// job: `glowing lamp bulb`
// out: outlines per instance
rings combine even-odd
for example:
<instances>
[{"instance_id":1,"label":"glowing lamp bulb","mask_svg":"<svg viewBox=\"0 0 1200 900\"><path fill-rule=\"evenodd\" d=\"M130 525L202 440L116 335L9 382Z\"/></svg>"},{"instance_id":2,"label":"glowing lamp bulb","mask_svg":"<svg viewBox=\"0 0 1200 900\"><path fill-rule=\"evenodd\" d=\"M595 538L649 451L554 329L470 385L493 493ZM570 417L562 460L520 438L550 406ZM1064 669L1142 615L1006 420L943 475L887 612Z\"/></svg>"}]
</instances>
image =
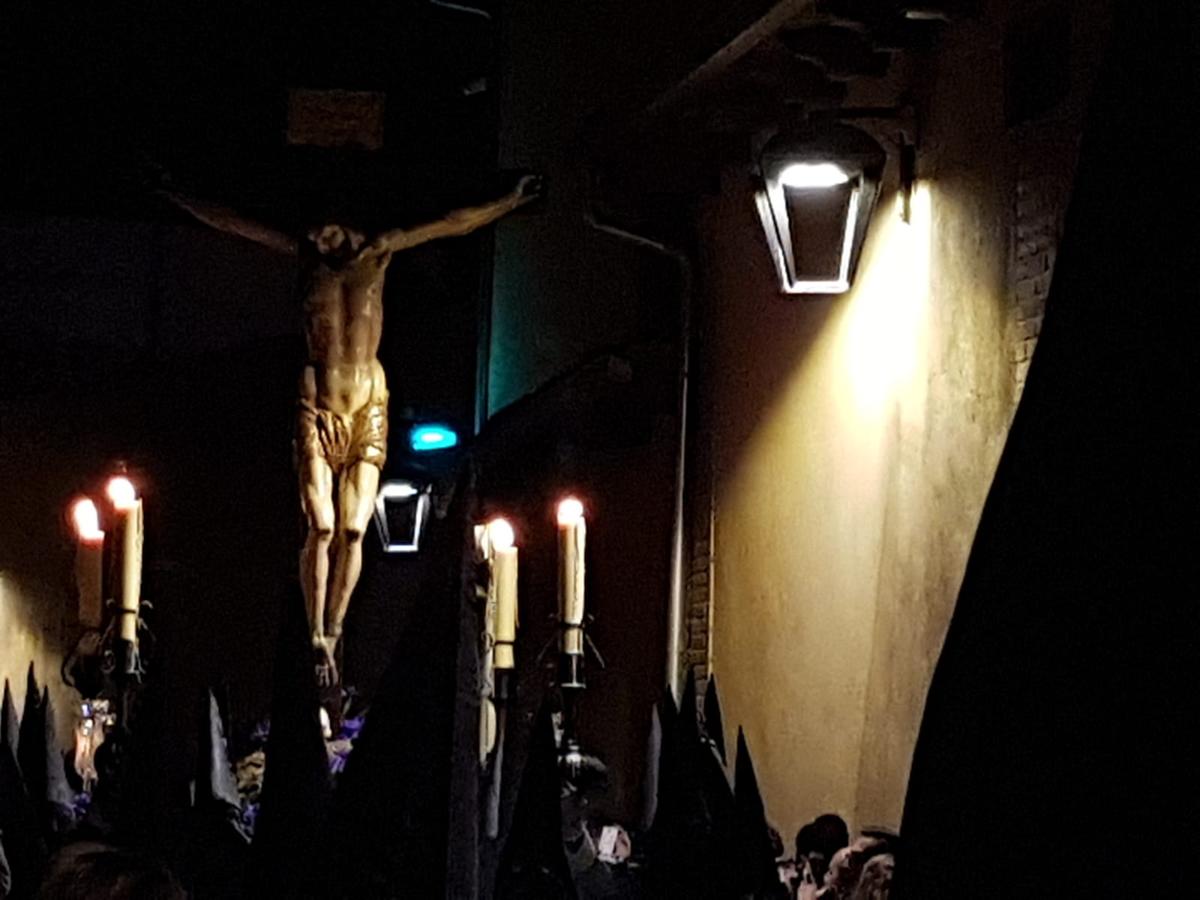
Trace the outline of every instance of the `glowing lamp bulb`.
<instances>
[{"instance_id":1,"label":"glowing lamp bulb","mask_svg":"<svg viewBox=\"0 0 1200 900\"><path fill-rule=\"evenodd\" d=\"M411 449L416 452L436 451L453 447L458 444L458 436L456 432L447 426L438 424L425 424L414 427L410 432L409 438Z\"/></svg>"},{"instance_id":2,"label":"glowing lamp bulb","mask_svg":"<svg viewBox=\"0 0 1200 900\"><path fill-rule=\"evenodd\" d=\"M489 542L492 548L497 551L507 550L513 546L515 539L514 530L508 521L502 518L497 518L489 522L487 528Z\"/></svg>"},{"instance_id":3,"label":"glowing lamp bulb","mask_svg":"<svg viewBox=\"0 0 1200 900\"><path fill-rule=\"evenodd\" d=\"M416 486L411 483L402 481L390 481L383 484L379 490L379 496L384 499L404 499L416 496L419 492Z\"/></svg>"},{"instance_id":4,"label":"glowing lamp bulb","mask_svg":"<svg viewBox=\"0 0 1200 900\"><path fill-rule=\"evenodd\" d=\"M84 497L77 500L72 506L71 515L79 539L87 541L102 540L104 536L104 532L100 530L98 510L94 502L89 498Z\"/></svg>"},{"instance_id":5,"label":"glowing lamp bulb","mask_svg":"<svg viewBox=\"0 0 1200 900\"><path fill-rule=\"evenodd\" d=\"M115 508L122 510L131 509L136 503L136 491L132 483L126 478L122 476L117 476L110 479L106 488L106 493Z\"/></svg>"},{"instance_id":6,"label":"glowing lamp bulb","mask_svg":"<svg viewBox=\"0 0 1200 900\"><path fill-rule=\"evenodd\" d=\"M784 168L778 177L779 183L786 187L798 189L825 188L847 183L850 177L839 165L827 162L818 163L793 163Z\"/></svg>"},{"instance_id":7,"label":"glowing lamp bulb","mask_svg":"<svg viewBox=\"0 0 1200 900\"><path fill-rule=\"evenodd\" d=\"M584 510L581 501L573 497L568 497L560 502L557 508L557 521L560 526L569 526L575 524L583 518Z\"/></svg>"}]
</instances>

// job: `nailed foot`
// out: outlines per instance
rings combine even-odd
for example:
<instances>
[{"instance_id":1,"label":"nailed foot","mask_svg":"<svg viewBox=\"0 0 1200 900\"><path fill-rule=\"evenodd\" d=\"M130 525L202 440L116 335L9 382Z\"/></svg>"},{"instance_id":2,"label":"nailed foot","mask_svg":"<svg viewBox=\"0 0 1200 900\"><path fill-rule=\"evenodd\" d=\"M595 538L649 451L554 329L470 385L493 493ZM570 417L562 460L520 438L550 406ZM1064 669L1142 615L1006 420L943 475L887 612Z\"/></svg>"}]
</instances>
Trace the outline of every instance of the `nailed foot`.
<instances>
[{"instance_id":1,"label":"nailed foot","mask_svg":"<svg viewBox=\"0 0 1200 900\"><path fill-rule=\"evenodd\" d=\"M334 640L323 637L313 637L314 662L316 679L319 688L327 688L336 687L339 682L339 676L334 656Z\"/></svg>"}]
</instances>

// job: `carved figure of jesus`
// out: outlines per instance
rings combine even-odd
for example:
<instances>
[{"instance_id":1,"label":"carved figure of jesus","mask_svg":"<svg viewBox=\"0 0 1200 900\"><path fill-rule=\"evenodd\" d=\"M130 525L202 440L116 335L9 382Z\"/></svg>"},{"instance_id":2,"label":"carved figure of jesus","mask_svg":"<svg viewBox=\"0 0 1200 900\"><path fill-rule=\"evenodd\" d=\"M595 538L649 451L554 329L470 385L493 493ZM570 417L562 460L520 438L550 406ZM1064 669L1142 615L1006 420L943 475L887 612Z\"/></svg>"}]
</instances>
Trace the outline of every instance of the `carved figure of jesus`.
<instances>
[{"instance_id":1,"label":"carved figure of jesus","mask_svg":"<svg viewBox=\"0 0 1200 900\"><path fill-rule=\"evenodd\" d=\"M381 342L384 277L393 254L438 238L466 235L538 197L542 184L537 176L525 176L510 194L487 204L453 211L433 222L406 229L392 229L371 237L347 225L331 223L310 231L299 241L261 224L244 219L231 210L168 191L159 192L204 223L299 258L307 360L299 381L295 444L301 506L308 527L300 559L301 584L305 598L319 683L327 687L338 682L334 659L348 605L362 569L362 540L370 522L387 451L388 397L386 375L376 355Z\"/></svg>"}]
</instances>

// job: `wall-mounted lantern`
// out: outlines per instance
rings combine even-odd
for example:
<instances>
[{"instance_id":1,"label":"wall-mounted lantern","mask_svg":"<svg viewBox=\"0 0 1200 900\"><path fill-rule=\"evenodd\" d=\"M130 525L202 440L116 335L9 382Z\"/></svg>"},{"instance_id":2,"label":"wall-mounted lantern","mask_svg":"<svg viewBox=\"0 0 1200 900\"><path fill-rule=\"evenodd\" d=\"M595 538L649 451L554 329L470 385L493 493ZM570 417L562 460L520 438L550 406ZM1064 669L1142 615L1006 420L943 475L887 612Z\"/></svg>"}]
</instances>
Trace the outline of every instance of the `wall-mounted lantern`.
<instances>
[{"instance_id":1,"label":"wall-mounted lantern","mask_svg":"<svg viewBox=\"0 0 1200 900\"><path fill-rule=\"evenodd\" d=\"M420 540L429 509L431 488L411 481L398 479L388 481L381 485L376 496L374 517L385 553L414 553L419 550Z\"/></svg>"},{"instance_id":2,"label":"wall-mounted lantern","mask_svg":"<svg viewBox=\"0 0 1200 900\"><path fill-rule=\"evenodd\" d=\"M779 276L782 290L790 294L838 294L849 290L875 202L886 155L882 147L863 130L839 123L822 123L799 131L778 134L765 144L759 158L761 182L756 201L769 248Z\"/></svg>"}]
</instances>

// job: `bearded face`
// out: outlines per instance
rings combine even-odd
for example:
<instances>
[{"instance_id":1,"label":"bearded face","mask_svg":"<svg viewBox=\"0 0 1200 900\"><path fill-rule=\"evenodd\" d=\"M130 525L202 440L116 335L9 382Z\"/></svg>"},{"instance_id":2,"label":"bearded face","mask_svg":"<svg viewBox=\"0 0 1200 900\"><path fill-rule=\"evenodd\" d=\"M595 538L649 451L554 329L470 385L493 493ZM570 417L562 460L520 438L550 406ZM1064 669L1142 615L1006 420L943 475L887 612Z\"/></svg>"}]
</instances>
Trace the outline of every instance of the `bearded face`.
<instances>
[{"instance_id":1,"label":"bearded face","mask_svg":"<svg viewBox=\"0 0 1200 900\"><path fill-rule=\"evenodd\" d=\"M329 224L308 233L320 255L347 258L356 253L361 247L365 241L365 236L358 230L337 224Z\"/></svg>"}]
</instances>

